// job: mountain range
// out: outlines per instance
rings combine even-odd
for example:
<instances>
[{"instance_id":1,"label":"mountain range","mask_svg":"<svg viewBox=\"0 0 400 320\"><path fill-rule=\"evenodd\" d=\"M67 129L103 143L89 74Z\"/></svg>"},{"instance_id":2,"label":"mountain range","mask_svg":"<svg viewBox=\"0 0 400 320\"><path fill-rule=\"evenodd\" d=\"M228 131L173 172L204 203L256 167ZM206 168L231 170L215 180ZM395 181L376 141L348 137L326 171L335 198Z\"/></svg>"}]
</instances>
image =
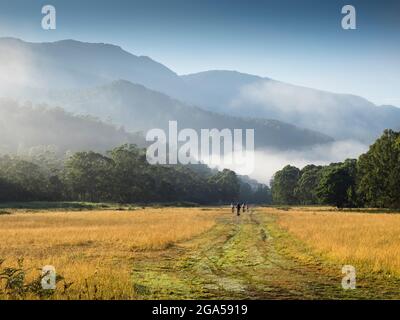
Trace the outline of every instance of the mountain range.
<instances>
[{"instance_id":1,"label":"mountain range","mask_svg":"<svg viewBox=\"0 0 400 320\"><path fill-rule=\"evenodd\" d=\"M365 99L354 95L332 93L293 85L267 78L231 71L210 71L180 76L165 66L147 57L134 55L117 46L100 43L86 43L73 40L66 40L49 43L31 43L12 38L0 38L0 94L4 96L62 107L68 111L79 114L90 114L102 120L110 120L118 126L122 125L129 131L143 131L153 128L165 128L170 120L177 120L179 126L193 128L255 128L256 147L262 148L271 147L282 149L290 149L331 142L335 140L351 139L370 143L386 128L397 128L400 121L400 109L393 106L377 106Z\"/></svg>"}]
</instances>

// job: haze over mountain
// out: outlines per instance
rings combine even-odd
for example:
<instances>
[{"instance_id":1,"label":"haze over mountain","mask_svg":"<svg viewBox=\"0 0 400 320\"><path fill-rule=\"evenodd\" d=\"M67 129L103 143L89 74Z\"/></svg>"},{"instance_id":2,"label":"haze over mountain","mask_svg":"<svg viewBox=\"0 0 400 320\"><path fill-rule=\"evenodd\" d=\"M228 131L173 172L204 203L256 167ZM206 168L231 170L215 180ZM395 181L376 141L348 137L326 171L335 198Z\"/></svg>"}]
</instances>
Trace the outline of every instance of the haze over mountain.
<instances>
[{"instance_id":1,"label":"haze over mountain","mask_svg":"<svg viewBox=\"0 0 400 320\"><path fill-rule=\"evenodd\" d=\"M292 85L266 78L230 71L208 71L190 75L180 76L161 64L147 57L133 55L114 45L86 43L72 40L65 40L52 43L30 43L10 38L1 38L0 43L0 93L11 95L23 89L25 93L38 88L55 89L80 89L105 85L116 80L123 79L163 93L187 103L196 105L214 112L226 113L230 115L260 118L275 119L324 133L337 139L354 139L367 143L371 142L386 128L396 128L400 122L400 109L392 106L378 106L358 96L326 92Z\"/></svg>"},{"instance_id":2,"label":"haze over mountain","mask_svg":"<svg viewBox=\"0 0 400 320\"><path fill-rule=\"evenodd\" d=\"M145 141L143 135L129 133L122 129L100 121L89 116L83 117L78 117L66 112L60 108L52 108L44 106L21 105L12 100L0 98L0 154L28 153L35 148L50 148L60 154L70 151L84 151L91 150L103 152L125 143L132 143L141 146L145 146Z\"/></svg>"},{"instance_id":3,"label":"haze over mountain","mask_svg":"<svg viewBox=\"0 0 400 320\"><path fill-rule=\"evenodd\" d=\"M238 116L245 115L256 117L270 118L280 120L325 133L337 139L355 139L369 144L387 128L396 128L400 122L400 109L393 106L377 106L365 99L354 95L332 93L288 84L266 78L230 71L208 71L184 76L181 77L190 88L196 88L196 93L191 96L190 101L209 109Z\"/></svg>"},{"instance_id":4,"label":"haze over mountain","mask_svg":"<svg viewBox=\"0 0 400 320\"><path fill-rule=\"evenodd\" d=\"M0 38L0 80L3 85L8 82L12 87L21 86L35 88L60 89L79 89L83 87L91 87L108 83L115 80L122 79L142 84L149 88L165 92L172 92L182 86L182 82L178 75L163 65L145 56L135 56L114 45L99 43L86 43L73 40L64 40L51 43L31 43L12 38Z\"/></svg>"},{"instance_id":5,"label":"haze over mountain","mask_svg":"<svg viewBox=\"0 0 400 320\"><path fill-rule=\"evenodd\" d=\"M131 83L125 80L119 80L107 85L82 90L56 91L49 93L46 102L52 105L58 105L73 113L93 115L104 120L111 119L116 125L122 125L129 131L147 131L154 128L159 128L168 132L168 121L177 121L179 130L186 128L191 128L197 130L200 136L200 129L207 128L211 129L216 128L221 130L225 128L240 129L255 129L255 148L295 149L307 146L332 142L333 139L325 135L278 121L272 120L237 117L210 112L194 106L187 105L164 94L148 89L144 86Z\"/></svg>"}]
</instances>

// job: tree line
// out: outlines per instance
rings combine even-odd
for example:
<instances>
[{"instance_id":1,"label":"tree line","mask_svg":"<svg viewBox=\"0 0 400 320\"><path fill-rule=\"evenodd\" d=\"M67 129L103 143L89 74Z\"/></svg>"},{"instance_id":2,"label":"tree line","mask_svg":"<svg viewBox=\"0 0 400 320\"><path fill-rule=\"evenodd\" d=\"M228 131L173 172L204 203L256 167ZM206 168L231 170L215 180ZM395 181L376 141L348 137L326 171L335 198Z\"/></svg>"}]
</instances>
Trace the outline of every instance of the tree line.
<instances>
[{"instance_id":1,"label":"tree line","mask_svg":"<svg viewBox=\"0 0 400 320\"><path fill-rule=\"evenodd\" d=\"M255 187L244 181L232 171L226 169L222 171L211 169L205 165L150 165L146 159L145 150L131 144L125 144L103 154L91 151L73 153L64 158L60 158L50 151L45 149L25 157L8 155L0 157L0 201L4 202L15 201L78 201L132 203L145 203L188 202L202 204L230 203L234 201L244 201L254 203L267 203L271 201L270 191L267 186L259 184Z\"/></svg>"},{"instance_id":2,"label":"tree line","mask_svg":"<svg viewBox=\"0 0 400 320\"><path fill-rule=\"evenodd\" d=\"M382 136L371 145L368 151L357 159L348 159L340 163L335 163L325 166L309 165L301 169L288 165L276 173L271 181L271 188L273 203L277 204L298 205L311 205L316 204L337 206L338 208L355 207L400 208L400 133L392 130L385 130Z\"/></svg>"}]
</instances>

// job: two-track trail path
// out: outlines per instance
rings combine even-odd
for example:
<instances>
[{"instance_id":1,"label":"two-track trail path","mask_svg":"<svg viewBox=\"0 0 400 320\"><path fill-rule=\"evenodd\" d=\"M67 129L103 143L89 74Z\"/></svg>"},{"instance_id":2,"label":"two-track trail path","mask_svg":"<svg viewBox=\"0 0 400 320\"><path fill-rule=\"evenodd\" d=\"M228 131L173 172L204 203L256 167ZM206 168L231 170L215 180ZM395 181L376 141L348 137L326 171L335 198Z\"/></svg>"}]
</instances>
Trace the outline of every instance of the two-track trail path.
<instances>
[{"instance_id":1,"label":"two-track trail path","mask_svg":"<svg viewBox=\"0 0 400 320\"><path fill-rule=\"evenodd\" d=\"M281 236L272 232L274 224L274 217L258 211L242 214L239 219L225 213L211 230L191 240L176 244L164 250L149 252L137 252L133 261L133 275L134 289L139 299L335 299L378 298L382 296L378 288L385 287L385 298L400 297L399 282L393 283L387 288L387 284L376 280L369 282L361 280L356 290L343 290L341 284L342 276L340 266L327 265L317 259L305 261L300 261L286 254L281 242Z\"/></svg>"}]
</instances>

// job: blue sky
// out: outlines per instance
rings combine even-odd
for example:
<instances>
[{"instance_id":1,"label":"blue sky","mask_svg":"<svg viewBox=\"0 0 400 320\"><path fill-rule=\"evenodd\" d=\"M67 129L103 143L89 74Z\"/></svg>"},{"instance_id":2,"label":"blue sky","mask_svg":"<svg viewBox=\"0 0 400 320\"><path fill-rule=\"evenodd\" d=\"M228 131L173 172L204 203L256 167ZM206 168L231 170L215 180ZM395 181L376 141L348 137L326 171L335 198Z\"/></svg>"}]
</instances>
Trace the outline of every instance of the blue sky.
<instances>
[{"instance_id":1,"label":"blue sky","mask_svg":"<svg viewBox=\"0 0 400 320\"><path fill-rule=\"evenodd\" d=\"M0 36L14 36L29 41L51 41L69 38L91 42L103 42L116 44L137 55L147 55L171 68L179 74L184 74L213 69L235 70L272 78L286 82L331 91L361 95L378 104L394 104L400 107L400 1L356 0L258 0L80 0L0 0ZM57 10L57 30L46 31L41 28L41 7L46 4L53 4ZM341 25L341 8L346 4L353 4L357 11L357 30L342 30Z\"/></svg>"}]
</instances>

